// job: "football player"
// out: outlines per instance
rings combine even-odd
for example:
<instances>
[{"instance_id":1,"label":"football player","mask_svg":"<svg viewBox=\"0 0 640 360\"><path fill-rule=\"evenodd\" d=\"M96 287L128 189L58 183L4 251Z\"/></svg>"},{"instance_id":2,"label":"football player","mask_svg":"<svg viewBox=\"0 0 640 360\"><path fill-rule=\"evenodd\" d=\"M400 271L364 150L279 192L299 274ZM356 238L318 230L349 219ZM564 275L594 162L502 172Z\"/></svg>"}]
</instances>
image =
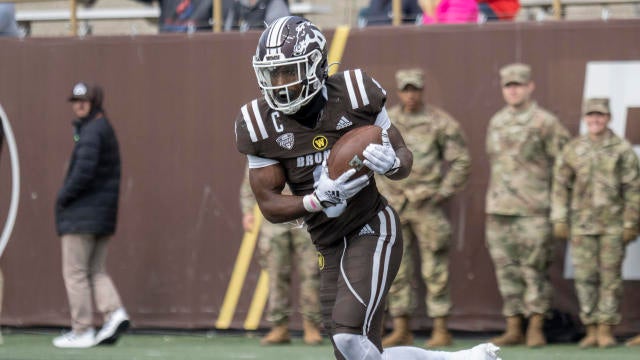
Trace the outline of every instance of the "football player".
<instances>
[{"instance_id":1,"label":"football player","mask_svg":"<svg viewBox=\"0 0 640 360\"><path fill-rule=\"evenodd\" d=\"M371 144L364 150L364 164L375 172L393 179L402 179L410 174L413 156L406 146L401 135L391 123L385 109L386 92L376 81L360 69L344 71L328 78L327 45L325 37L315 25L302 17L288 16L275 20L261 35L253 61L253 67L263 96L242 106L235 123L236 140L239 151L247 155L250 169L250 183L262 213L270 222L283 222L303 218L318 252L321 275L320 293L324 326L329 333L336 359L405 359L453 360L457 359L490 360L497 359L497 348L491 344L481 344L472 349L455 352L436 352L414 347L396 347L383 350L380 338L385 297L398 269L402 254L402 239L397 215L377 190L374 179L364 175L351 179L356 169L349 170L334 180L329 177L325 161L333 144L348 131L361 126L373 124L382 128L383 144ZM293 195L281 194L286 182L290 185Z\"/></svg>"}]
</instances>

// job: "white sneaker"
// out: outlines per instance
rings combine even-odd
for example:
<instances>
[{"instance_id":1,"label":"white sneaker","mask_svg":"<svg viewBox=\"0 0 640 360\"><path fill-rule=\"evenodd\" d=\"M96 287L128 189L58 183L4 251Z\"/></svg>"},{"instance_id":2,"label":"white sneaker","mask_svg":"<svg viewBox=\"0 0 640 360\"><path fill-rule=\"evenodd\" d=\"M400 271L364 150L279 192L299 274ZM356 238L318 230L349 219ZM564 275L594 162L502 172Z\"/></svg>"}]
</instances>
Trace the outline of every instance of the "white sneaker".
<instances>
[{"instance_id":1,"label":"white sneaker","mask_svg":"<svg viewBox=\"0 0 640 360\"><path fill-rule=\"evenodd\" d=\"M498 356L499 347L491 343L483 343L476 346L470 349L466 350L458 351L451 353L451 360L502 360Z\"/></svg>"},{"instance_id":2,"label":"white sneaker","mask_svg":"<svg viewBox=\"0 0 640 360\"><path fill-rule=\"evenodd\" d=\"M53 339L52 344L59 348L88 348L93 346L96 344L95 339L95 330L92 328L82 333L78 334L73 331L68 332L61 335Z\"/></svg>"},{"instance_id":3,"label":"white sneaker","mask_svg":"<svg viewBox=\"0 0 640 360\"><path fill-rule=\"evenodd\" d=\"M130 323L129 318L124 308L121 307L113 312L110 317L108 321L105 323L96 336L95 342L97 345L104 344L114 344L118 339L121 333L125 331L129 328Z\"/></svg>"}]
</instances>

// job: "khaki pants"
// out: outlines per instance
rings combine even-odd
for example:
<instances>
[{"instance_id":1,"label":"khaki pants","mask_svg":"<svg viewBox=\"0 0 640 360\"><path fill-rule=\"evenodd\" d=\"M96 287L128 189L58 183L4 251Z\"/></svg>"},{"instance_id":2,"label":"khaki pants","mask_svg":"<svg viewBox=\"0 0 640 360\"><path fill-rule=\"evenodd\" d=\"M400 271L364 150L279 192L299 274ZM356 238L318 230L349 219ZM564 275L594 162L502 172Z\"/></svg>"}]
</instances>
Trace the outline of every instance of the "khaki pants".
<instances>
[{"instance_id":1,"label":"khaki pants","mask_svg":"<svg viewBox=\"0 0 640 360\"><path fill-rule=\"evenodd\" d=\"M105 262L107 253L106 247L109 237L96 238L93 234L67 234L62 236L62 258L63 276L67 292L72 321L72 330L77 333L82 333L93 326L93 315L92 298L94 298L98 309L106 320L110 314L121 306L121 300L109 276L106 272Z\"/></svg>"}]
</instances>

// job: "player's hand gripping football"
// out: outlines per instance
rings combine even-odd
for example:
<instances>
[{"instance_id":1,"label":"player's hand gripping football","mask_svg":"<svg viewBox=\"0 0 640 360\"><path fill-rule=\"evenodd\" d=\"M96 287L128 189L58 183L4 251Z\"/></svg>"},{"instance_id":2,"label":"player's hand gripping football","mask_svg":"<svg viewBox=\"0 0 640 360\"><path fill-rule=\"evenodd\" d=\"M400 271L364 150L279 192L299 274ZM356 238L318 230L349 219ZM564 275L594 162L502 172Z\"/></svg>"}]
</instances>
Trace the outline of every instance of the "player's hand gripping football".
<instances>
[{"instance_id":1,"label":"player's hand gripping football","mask_svg":"<svg viewBox=\"0 0 640 360\"><path fill-rule=\"evenodd\" d=\"M329 177L326 162L323 162L320 176L314 185L315 190L311 195L306 195L303 199L303 204L306 210L310 212L316 212L321 211L325 208L337 205L344 202L354 196L369 184L369 178L365 175L349 180L349 178L355 174L356 169L350 169L345 172L334 180Z\"/></svg>"},{"instance_id":2,"label":"player's hand gripping football","mask_svg":"<svg viewBox=\"0 0 640 360\"><path fill-rule=\"evenodd\" d=\"M398 171L400 167L400 161L395 152L390 142L387 130L382 130L381 134L382 140L382 144L369 144L363 152L365 159L362 163L376 173L386 175L391 175Z\"/></svg>"}]
</instances>

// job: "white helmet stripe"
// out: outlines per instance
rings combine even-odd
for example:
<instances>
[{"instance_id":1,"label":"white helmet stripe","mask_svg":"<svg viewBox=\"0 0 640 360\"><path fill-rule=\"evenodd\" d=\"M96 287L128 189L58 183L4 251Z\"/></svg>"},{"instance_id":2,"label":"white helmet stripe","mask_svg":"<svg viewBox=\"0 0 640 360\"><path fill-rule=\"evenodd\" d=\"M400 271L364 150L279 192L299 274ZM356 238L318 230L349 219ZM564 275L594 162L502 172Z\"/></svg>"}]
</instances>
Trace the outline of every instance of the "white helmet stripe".
<instances>
[{"instance_id":1,"label":"white helmet stripe","mask_svg":"<svg viewBox=\"0 0 640 360\"><path fill-rule=\"evenodd\" d=\"M266 42L267 48L267 52L271 53L272 52L276 52L280 50L277 47L280 41L282 31L287 21L290 17L283 17L276 20L270 28L269 34L268 34Z\"/></svg>"}]
</instances>

